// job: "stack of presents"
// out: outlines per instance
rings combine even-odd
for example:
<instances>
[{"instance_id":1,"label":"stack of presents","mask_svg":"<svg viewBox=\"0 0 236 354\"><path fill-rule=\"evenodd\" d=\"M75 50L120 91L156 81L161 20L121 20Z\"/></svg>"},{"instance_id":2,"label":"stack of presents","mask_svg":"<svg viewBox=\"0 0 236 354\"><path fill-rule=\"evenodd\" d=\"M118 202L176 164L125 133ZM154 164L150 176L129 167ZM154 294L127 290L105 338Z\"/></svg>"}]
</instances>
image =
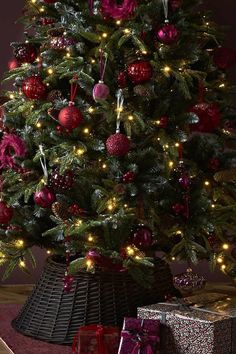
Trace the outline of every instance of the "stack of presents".
<instances>
[{"instance_id":1,"label":"stack of presents","mask_svg":"<svg viewBox=\"0 0 236 354\"><path fill-rule=\"evenodd\" d=\"M236 354L236 298L224 294L216 293L207 293L180 299L173 299L165 303L159 303L144 307L138 308L138 314L137 318L125 318L122 331L117 328L97 326L98 325L82 327L75 339L72 352L80 354L193 354Z\"/></svg>"}]
</instances>

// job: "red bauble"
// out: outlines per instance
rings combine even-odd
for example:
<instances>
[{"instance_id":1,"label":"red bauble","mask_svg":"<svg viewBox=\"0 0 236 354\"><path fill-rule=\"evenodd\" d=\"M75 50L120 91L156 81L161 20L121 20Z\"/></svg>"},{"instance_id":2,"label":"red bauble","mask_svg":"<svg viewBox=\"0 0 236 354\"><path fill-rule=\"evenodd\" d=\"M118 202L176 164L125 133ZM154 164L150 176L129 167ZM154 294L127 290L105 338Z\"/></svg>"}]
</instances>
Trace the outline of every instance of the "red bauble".
<instances>
[{"instance_id":1,"label":"red bauble","mask_svg":"<svg viewBox=\"0 0 236 354\"><path fill-rule=\"evenodd\" d=\"M176 27L172 24L167 23L157 29L156 32L157 39L162 43L166 45L168 45L176 43L179 38L180 33Z\"/></svg>"},{"instance_id":2,"label":"red bauble","mask_svg":"<svg viewBox=\"0 0 236 354\"><path fill-rule=\"evenodd\" d=\"M120 71L122 72L119 72L117 79L118 87L122 89L127 87L128 83L127 82L127 75L125 71Z\"/></svg>"},{"instance_id":3,"label":"red bauble","mask_svg":"<svg viewBox=\"0 0 236 354\"><path fill-rule=\"evenodd\" d=\"M117 133L112 135L107 139L106 143L106 147L109 154L118 157L122 157L126 155L129 152L130 148L130 141L125 134Z\"/></svg>"},{"instance_id":4,"label":"red bauble","mask_svg":"<svg viewBox=\"0 0 236 354\"><path fill-rule=\"evenodd\" d=\"M41 18L39 21L39 22L42 26L46 26L51 25L55 23L55 19L50 17L43 17L45 18Z\"/></svg>"},{"instance_id":5,"label":"red bauble","mask_svg":"<svg viewBox=\"0 0 236 354\"><path fill-rule=\"evenodd\" d=\"M142 250L146 250L152 246L154 241L152 231L148 226L144 225L139 225L132 231L131 238L131 243L135 245L138 249Z\"/></svg>"},{"instance_id":6,"label":"red bauble","mask_svg":"<svg viewBox=\"0 0 236 354\"><path fill-rule=\"evenodd\" d=\"M179 9L182 5L182 0L170 0L169 3L169 5L172 11L175 11Z\"/></svg>"},{"instance_id":7,"label":"red bauble","mask_svg":"<svg viewBox=\"0 0 236 354\"><path fill-rule=\"evenodd\" d=\"M43 82L41 76L35 76L37 75L26 78L23 82L22 89L24 94L27 98L32 99L41 100L45 98L46 94L46 87L44 83Z\"/></svg>"},{"instance_id":8,"label":"red bauble","mask_svg":"<svg viewBox=\"0 0 236 354\"><path fill-rule=\"evenodd\" d=\"M124 183L132 183L135 179L136 175L135 172L131 171L129 171L123 175L122 179Z\"/></svg>"},{"instance_id":9,"label":"red bauble","mask_svg":"<svg viewBox=\"0 0 236 354\"><path fill-rule=\"evenodd\" d=\"M58 50L64 50L71 46L75 45L76 43L76 42L73 38L69 38L64 36L60 36L56 37L53 37L50 41L50 45L51 49Z\"/></svg>"},{"instance_id":10,"label":"red bauble","mask_svg":"<svg viewBox=\"0 0 236 354\"><path fill-rule=\"evenodd\" d=\"M198 117L200 122L189 125L192 132L197 132L210 133L214 131L215 129L219 127L220 121L220 110L218 105L213 103L210 104L206 103L201 103L194 106L189 111L195 113Z\"/></svg>"},{"instance_id":11,"label":"red bauble","mask_svg":"<svg viewBox=\"0 0 236 354\"><path fill-rule=\"evenodd\" d=\"M62 109L59 114L59 121L62 126L67 129L72 130L76 128L83 122L83 118L82 114L78 108L76 107L75 107L74 103L70 102L68 106Z\"/></svg>"},{"instance_id":12,"label":"red bauble","mask_svg":"<svg viewBox=\"0 0 236 354\"><path fill-rule=\"evenodd\" d=\"M50 208L55 201L56 199L56 197L52 190L47 187L45 187L40 190L40 191L35 193L34 196L34 200L37 205L42 208Z\"/></svg>"},{"instance_id":13,"label":"red bauble","mask_svg":"<svg viewBox=\"0 0 236 354\"><path fill-rule=\"evenodd\" d=\"M127 72L128 76L132 83L136 85L148 81L152 78L153 74L153 69L150 63L150 62L142 60L129 64L127 67Z\"/></svg>"},{"instance_id":14,"label":"red bauble","mask_svg":"<svg viewBox=\"0 0 236 354\"><path fill-rule=\"evenodd\" d=\"M169 118L165 116L164 116L160 118L158 124L159 127L164 129L167 128L169 122Z\"/></svg>"},{"instance_id":15,"label":"red bauble","mask_svg":"<svg viewBox=\"0 0 236 354\"><path fill-rule=\"evenodd\" d=\"M14 55L16 59L19 63L33 63L36 59L37 55L37 51L33 45L29 43L21 43L23 44L19 44L14 50Z\"/></svg>"},{"instance_id":16,"label":"red bauble","mask_svg":"<svg viewBox=\"0 0 236 354\"><path fill-rule=\"evenodd\" d=\"M19 65L18 61L14 58L8 62L8 66L9 70L13 70L19 67Z\"/></svg>"},{"instance_id":17,"label":"red bauble","mask_svg":"<svg viewBox=\"0 0 236 354\"><path fill-rule=\"evenodd\" d=\"M13 210L12 208L7 206L7 205L4 201L0 201L0 224L5 224L9 223L13 216Z\"/></svg>"},{"instance_id":18,"label":"red bauble","mask_svg":"<svg viewBox=\"0 0 236 354\"><path fill-rule=\"evenodd\" d=\"M177 215L184 215L186 211L186 209L185 205L178 203L177 203L173 205L172 208L173 212Z\"/></svg>"},{"instance_id":19,"label":"red bauble","mask_svg":"<svg viewBox=\"0 0 236 354\"><path fill-rule=\"evenodd\" d=\"M49 186L53 188L53 189L64 190L69 190L71 189L73 185L75 180L74 174L71 170L67 170L63 173L65 174L60 174L59 169L57 169L50 175L49 182Z\"/></svg>"},{"instance_id":20,"label":"red bauble","mask_svg":"<svg viewBox=\"0 0 236 354\"><path fill-rule=\"evenodd\" d=\"M220 69L225 70L229 68L236 63L236 52L234 49L225 47L218 47L214 52L213 60L216 67Z\"/></svg>"}]
</instances>

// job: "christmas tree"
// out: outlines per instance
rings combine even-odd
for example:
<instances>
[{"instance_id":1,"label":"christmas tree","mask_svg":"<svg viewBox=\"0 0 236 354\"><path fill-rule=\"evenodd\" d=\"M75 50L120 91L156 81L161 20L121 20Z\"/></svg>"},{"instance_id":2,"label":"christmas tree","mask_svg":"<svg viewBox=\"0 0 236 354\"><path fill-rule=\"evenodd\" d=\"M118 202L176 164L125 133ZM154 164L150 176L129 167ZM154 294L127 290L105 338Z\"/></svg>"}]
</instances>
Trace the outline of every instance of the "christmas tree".
<instances>
[{"instance_id":1,"label":"christmas tree","mask_svg":"<svg viewBox=\"0 0 236 354\"><path fill-rule=\"evenodd\" d=\"M7 263L5 277L17 266L27 272L29 262L35 264L31 248L35 245L45 248L48 252L67 259L67 270L65 278L65 290L70 290L74 272L84 268L92 272L96 266L117 270L128 269L136 281L146 286L150 286L157 250L169 262L176 260L195 264L202 259L208 259L213 268L218 264L225 273L233 277L236 273L236 253L233 249L236 217L235 110L230 100L234 89L227 80L227 70L236 60L236 52L222 46L223 35L208 13L198 12L199 0L130 0L120 1L32 0L27 2L21 20L25 27L25 40L21 43L12 43L14 58L4 79L13 82L13 91L4 92L6 102L2 105L0 156L1 171L0 236L0 263Z\"/></svg>"}]
</instances>

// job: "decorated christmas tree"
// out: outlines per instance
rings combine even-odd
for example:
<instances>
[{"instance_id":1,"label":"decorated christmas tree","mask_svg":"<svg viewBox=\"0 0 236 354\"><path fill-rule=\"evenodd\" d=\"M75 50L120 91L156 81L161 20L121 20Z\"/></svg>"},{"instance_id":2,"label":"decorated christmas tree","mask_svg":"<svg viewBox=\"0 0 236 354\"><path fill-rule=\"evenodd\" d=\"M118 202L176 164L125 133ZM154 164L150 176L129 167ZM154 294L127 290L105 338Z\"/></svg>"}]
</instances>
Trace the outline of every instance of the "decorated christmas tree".
<instances>
[{"instance_id":1,"label":"decorated christmas tree","mask_svg":"<svg viewBox=\"0 0 236 354\"><path fill-rule=\"evenodd\" d=\"M120 1L32 0L27 2L21 20L25 27L25 41L12 44L14 56L5 80L13 83L13 90L4 93L5 101L2 107L1 122L0 165L1 169L0 236L0 262L6 266L5 278L17 266L27 272L29 263L35 263L31 248L35 245L43 248L61 260L66 259L67 267L64 279L64 289L69 292L73 284L73 274L82 269L92 272L98 267L120 271L128 270L134 279L146 288L153 282L153 271L157 252L167 261L184 261L195 264L201 259L208 259L213 268L218 264L224 272L232 277L236 276L235 222L236 218L236 174L235 161L236 115L230 99L234 89L227 80L227 70L236 60L236 52L222 46L223 36L217 25L213 23L209 14L200 12L197 6L202 2L197 0L130 0Z\"/></svg>"}]
</instances>

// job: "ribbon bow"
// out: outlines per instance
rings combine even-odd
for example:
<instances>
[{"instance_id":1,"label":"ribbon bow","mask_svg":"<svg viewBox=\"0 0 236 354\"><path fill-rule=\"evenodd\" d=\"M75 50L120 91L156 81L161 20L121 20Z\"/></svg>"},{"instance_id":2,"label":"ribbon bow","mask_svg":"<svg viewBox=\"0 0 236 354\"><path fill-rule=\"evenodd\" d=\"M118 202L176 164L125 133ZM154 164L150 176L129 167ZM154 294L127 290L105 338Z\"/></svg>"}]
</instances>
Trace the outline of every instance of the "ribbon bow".
<instances>
[{"instance_id":1,"label":"ribbon bow","mask_svg":"<svg viewBox=\"0 0 236 354\"><path fill-rule=\"evenodd\" d=\"M122 337L126 339L128 339L134 342L135 344L131 354L140 354L142 349L142 354L154 354L152 343L156 343L155 344L159 341L159 337L156 335L151 335L146 331L136 331L132 330L132 331L129 330L125 331L126 330L122 331Z\"/></svg>"}]
</instances>

